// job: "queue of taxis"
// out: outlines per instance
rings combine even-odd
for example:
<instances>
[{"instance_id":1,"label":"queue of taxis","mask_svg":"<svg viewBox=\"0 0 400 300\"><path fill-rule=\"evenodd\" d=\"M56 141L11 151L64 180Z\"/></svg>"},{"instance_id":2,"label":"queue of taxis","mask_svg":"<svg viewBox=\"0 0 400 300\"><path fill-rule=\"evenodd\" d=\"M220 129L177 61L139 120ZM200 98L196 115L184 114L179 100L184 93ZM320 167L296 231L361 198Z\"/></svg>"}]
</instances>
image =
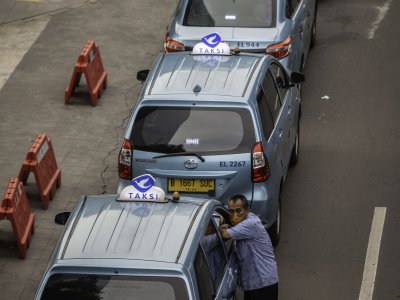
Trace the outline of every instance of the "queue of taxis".
<instances>
[{"instance_id":1,"label":"queue of taxis","mask_svg":"<svg viewBox=\"0 0 400 300\"><path fill-rule=\"evenodd\" d=\"M35 295L35 300L60 299L113 299L177 299L181 300L198 299L234 299L236 290L237 265L233 253L234 243L230 241L223 241L218 230L219 223L226 219L229 223L228 211L219 201L175 196L167 197L162 189L155 185L155 179L148 173L132 179L132 184L123 189L120 194L110 195L84 196L79 200L71 213L63 212L56 216L56 223L66 224L64 231L58 242Z\"/></svg>"},{"instance_id":2,"label":"queue of taxis","mask_svg":"<svg viewBox=\"0 0 400 300\"><path fill-rule=\"evenodd\" d=\"M280 203L282 187L290 165L294 165L298 161L301 108L301 94L298 86L304 79L304 75L294 72L289 73L277 59L269 55L233 52L216 32L203 37L201 43L196 44L191 52L160 53L151 69L138 72L138 79L145 82L127 127L119 156L119 175L118 192L131 183L131 179L147 172L156 178L157 184L170 195L176 191L195 198L217 199L225 205L231 195L242 194L249 200L251 210L258 215L269 233L273 244L277 244L280 237Z\"/></svg>"}]
</instances>

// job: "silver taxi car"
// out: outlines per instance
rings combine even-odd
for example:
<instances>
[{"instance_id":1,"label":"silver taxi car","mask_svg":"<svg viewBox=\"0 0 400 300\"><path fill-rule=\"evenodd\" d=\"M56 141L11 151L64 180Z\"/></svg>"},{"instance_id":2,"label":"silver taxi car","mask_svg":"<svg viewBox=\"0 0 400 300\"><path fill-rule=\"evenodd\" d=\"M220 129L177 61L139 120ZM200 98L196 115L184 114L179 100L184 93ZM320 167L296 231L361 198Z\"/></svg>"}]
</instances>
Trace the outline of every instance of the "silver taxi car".
<instances>
[{"instance_id":1,"label":"silver taxi car","mask_svg":"<svg viewBox=\"0 0 400 300\"><path fill-rule=\"evenodd\" d=\"M234 1L228 0L180 0L170 20L164 44L164 52L170 52L192 50L193 46L204 36L211 32L217 32L232 49L238 47L244 52L261 53L273 55L290 71L302 71L309 53L309 49L313 47L316 40L317 0L238 0Z\"/></svg>"},{"instance_id":2,"label":"silver taxi car","mask_svg":"<svg viewBox=\"0 0 400 300\"><path fill-rule=\"evenodd\" d=\"M160 53L149 74L145 71L138 74L140 80L147 79L129 121L119 155L119 175L118 192L130 183L131 179L146 172L155 177L158 185L170 194L176 191L192 197L216 199L227 205L228 198L236 194L243 194L249 201L252 211L258 215L269 232L273 243L278 244L280 232L280 196L289 165L294 165L298 161L301 111L301 97L298 85L305 77L300 73L292 72L290 76L280 62L270 55L242 53L232 53L227 44L221 42L213 47L200 43L195 46L192 52Z\"/></svg>"},{"instance_id":3,"label":"silver taxi car","mask_svg":"<svg viewBox=\"0 0 400 300\"><path fill-rule=\"evenodd\" d=\"M64 223L67 215L67 223L37 290L35 300L74 299L84 300L91 299L141 299L177 299L181 300L198 299L231 299L235 297L237 270L236 259L233 254L234 242L223 241L218 230L218 224L222 219L229 220L228 212L219 201L183 197L167 198L162 190L154 185L155 179L147 173L133 180L131 185L127 187L118 195L83 196L70 215L63 213L56 216L58 223Z\"/></svg>"}]
</instances>

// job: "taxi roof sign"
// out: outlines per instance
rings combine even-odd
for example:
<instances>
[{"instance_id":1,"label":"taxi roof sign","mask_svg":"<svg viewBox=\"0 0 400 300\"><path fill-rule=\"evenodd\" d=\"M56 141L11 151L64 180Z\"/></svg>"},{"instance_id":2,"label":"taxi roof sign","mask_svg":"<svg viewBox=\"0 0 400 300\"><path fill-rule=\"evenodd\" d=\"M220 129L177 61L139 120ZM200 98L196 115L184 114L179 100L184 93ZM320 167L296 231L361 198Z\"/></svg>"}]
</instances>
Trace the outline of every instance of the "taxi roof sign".
<instances>
[{"instance_id":1,"label":"taxi roof sign","mask_svg":"<svg viewBox=\"0 0 400 300\"><path fill-rule=\"evenodd\" d=\"M221 42L221 38L219 34L215 32L214 32L202 38L202 42L198 43L193 47L192 54L197 55L231 55L230 47L227 43Z\"/></svg>"},{"instance_id":2,"label":"taxi roof sign","mask_svg":"<svg viewBox=\"0 0 400 300\"><path fill-rule=\"evenodd\" d=\"M123 189L117 199L119 201L125 201L130 202L134 201L151 202L168 202L168 198L166 196L164 191L160 187L154 186L156 180L149 174L145 174L137 177L131 180L131 184Z\"/></svg>"}]
</instances>

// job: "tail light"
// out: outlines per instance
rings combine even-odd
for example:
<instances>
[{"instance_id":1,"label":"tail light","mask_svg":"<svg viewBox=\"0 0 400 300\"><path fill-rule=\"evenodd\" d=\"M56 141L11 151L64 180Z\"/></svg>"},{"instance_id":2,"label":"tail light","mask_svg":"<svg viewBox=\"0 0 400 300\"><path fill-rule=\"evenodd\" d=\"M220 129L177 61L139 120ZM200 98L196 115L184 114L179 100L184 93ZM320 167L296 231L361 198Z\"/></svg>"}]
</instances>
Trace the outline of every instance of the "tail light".
<instances>
[{"instance_id":1,"label":"tail light","mask_svg":"<svg viewBox=\"0 0 400 300\"><path fill-rule=\"evenodd\" d=\"M266 50L266 54L269 54L273 56L278 59L284 58L285 57L289 55L291 50L292 37L290 36L282 42L268 46Z\"/></svg>"},{"instance_id":2,"label":"tail light","mask_svg":"<svg viewBox=\"0 0 400 300\"><path fill-rule=\"evenodd\" d=\"M183 43L178 42L172 39L167 37L165 42L164 45L164 51L168 53L173 52L185 51L185 47Z\"/></svg>"},{"instance_id":3,"label":"tail light","mask_svg":"<svg viewBox=\"0 0 400 300\"><path fill-rule=\"evenodd\" d=\"M122 179L132 180L132 157L133 147L130 141L126 139L124 139L119 155L119 160L118 167L119 177Z\"/></svg>"},{"instance_id":4,"label":"tail light","mask_svg":"<svg viewBox=\"0 0 400 300\"><path fill-rule=\"evenodd\" d=\"M263 147L261 142L259 142L254 145L252 149L252 182L262 182L267 180L270 176L270 172L268 162L264 154Z\"/></svg>"}]
</instances>

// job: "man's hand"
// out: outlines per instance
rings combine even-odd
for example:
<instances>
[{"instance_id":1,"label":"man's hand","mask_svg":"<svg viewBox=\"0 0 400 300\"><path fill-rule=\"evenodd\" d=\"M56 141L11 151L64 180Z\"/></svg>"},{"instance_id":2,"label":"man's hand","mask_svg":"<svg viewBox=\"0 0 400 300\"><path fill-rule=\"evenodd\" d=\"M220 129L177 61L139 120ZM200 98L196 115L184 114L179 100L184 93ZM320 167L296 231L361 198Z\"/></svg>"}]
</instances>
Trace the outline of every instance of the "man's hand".
<instances>
[{"instance_id":1,"label":"man's hand","mask_svg":"<svg viewBox=\"0 0 400 300\"><path fill-rule=\"evenodd\" d=\"M227 230L230 226L227 224L222 224L219 228L221 235L222 236L224 240L226 240L230 239L230 236Z\"/></svg>"}]
</instances>

